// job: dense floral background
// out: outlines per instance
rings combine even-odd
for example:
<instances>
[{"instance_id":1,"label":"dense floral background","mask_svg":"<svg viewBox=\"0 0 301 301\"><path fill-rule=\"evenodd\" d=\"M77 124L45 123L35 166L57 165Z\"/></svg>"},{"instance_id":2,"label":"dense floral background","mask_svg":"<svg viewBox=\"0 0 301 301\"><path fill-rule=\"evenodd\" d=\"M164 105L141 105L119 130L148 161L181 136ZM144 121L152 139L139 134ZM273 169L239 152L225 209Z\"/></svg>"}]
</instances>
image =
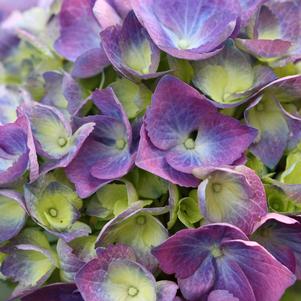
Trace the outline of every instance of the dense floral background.
<instances>
[{"instance_id":1,"label":"dense floral background","mask_svg":"<svg viewBox=\"0 0 301 301\"><path fill-rule=\"evenodd\" d=\"M47 301L298 301L301 293L301 209L301 0L0 0L0 300Z\"/></svg>"}]
</instances>

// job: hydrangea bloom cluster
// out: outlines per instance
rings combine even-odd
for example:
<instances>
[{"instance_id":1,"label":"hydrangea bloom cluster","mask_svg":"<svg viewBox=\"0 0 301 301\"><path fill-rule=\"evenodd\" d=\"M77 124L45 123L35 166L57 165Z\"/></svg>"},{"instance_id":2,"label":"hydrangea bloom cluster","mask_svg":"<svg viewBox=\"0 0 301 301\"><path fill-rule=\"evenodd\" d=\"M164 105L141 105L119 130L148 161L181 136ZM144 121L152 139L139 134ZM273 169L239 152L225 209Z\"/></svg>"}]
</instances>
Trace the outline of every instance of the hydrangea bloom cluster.
<instances>
[{"instance_id":1,"label":"hydrangea bloom cluster","mask_svg":"<svg viewBox=\"0 0 301 301\"><path fill-rule=\"evenodd\" d=\"M0 0L0 300L14 301L296 301L300 299L301 255L301 1L294 0Z\"/></svg>"}]
</instances>

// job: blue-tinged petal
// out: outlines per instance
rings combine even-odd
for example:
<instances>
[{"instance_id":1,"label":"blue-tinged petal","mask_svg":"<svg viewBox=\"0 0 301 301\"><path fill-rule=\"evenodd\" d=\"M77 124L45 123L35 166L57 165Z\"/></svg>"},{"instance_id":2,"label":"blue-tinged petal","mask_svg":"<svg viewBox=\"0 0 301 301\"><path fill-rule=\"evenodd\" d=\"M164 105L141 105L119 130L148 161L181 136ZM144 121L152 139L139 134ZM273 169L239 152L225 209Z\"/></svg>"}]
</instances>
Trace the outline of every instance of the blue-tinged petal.
<instances>
[{"instance_id":1,"label":"blue-tinged petal","mask_svg":"<svg viewBox=\"0 0 301 301\"><path fill-rule=\"evenodd\" d=\"M26 211L23 199L21 195L15 191L2 189L0 192L0 214L1 218L0 219L0 242L8 240L12 238L18 234L24 226L26 218Z\"/></svg>"},{"instance_id":2,"label":"blue-tinged petal","mask_svg":"<svg viewBox=\"0 0 301 301\"><path fill-rule=\"evenodd\" d=\"M242 157L244 152L255 139L257 132L255 129L242 124L234 118L215 113L202 116L204 114L198 113L202 118L199 122L199 126L197 130L197 135L195 139L187 137L184 143L178 145L166 152L166 159L169 165L179 171L184 172L191 173L193 169L198 167L219 166L225 164L231 164Z\"/></svg>"},{"instance_id":3,"label":"blue-tinged petal","mask_svg":"<svg viewBox=\"0 0 301 301\"><path fill-rule=\"evenodd\" d=\"M211 292L208 297L208 301L240 301L239 299L233 296L234 295L228 292L230 291L222 290L215 290Z\"/></svg>"},{"instance_id":4,"label":"blue-tinged petal","mask_svg":"<svg viewBox=\"0 0 301 301\"><path fill-rule=\"evenodd\" d=\"M159 1L149 0L145 1L139 0L131 0L132 6L138 18L150 35L152 39L159 48L171 55L180 58L195 60L202 59L209 57L221 50L220 45L232 34L235 29L237 24L237 20L240 9L238 2L229 0L225 1L210 1L210 4L206 1L181 1L177 0Z\"/></svg>"},{"instance_id":5,"label":"blue-tinged petal","mask_svg":"<svg viewBox=\"0 0 301 301\"><path fill-rule=\"evenodd\" d=\"M21 301L38 301L42 300L47 301L59 300L62 301L84 301L80 294L77 290L77 288L75 284L60 283L54 283L56 284L51 284L43 287L21 298Z\"/></svg>"},{"instance_id":6,"label":"blue-tinged petal","mask_svg":"<svg viewBox=\"0 0 301 301\"><path fill-rule=\"evenodd\" d=\"M28 135L27 121L25 116L20 116L14 123L10 123L2 125L0 125L0 184L4 184L12 182L16 180L24 173L27 168L29 164L30 153L30 149L28 143Z\"/></svg>"},{"instance_id":7,"label":"blue-tinged petal","mask_svg":"<svg viewBox=\"0 0 301 301\"><path fill-rule=\"evenodd\" d=\"M250 148L251 151L262 160L264 164L271 168L275 167L278 162L281 158L287 146L289 134L289 129L284 115L277 103L269 94L263 96L256 99L245 111L245 118L247 123L258 130L258 134L254 143Z\"/></svg>"},{"instance_id":8,"label":"blue-tinged petal","mask_svg":"<svg viewBox=\"0 0 301 301\"><path fill-rule=\"evenodd\" d=\"M101 48L94 48L87 51L78 57L74 63L74 65L71 73L73 77L78 78L88 78L93 76L103 71L103 69L109 65L110 65L110 61L108 59L103 47L99 47Z\"/></svg>"},{"instance_id":9,"label":"blue-tinged petal","mask_svg":"<svg viewBox=\"0 0 301 301\"><path fill-rule=\"evenodd\" d=\"M67 176L71 182L76 186L76 191L80 197L85 198L89 196L95 192L101 187L113 180L101 180L96 178L91 175L90 170L96 161L95 156L99 150L99 143L91 138L88 138L87 140L76 157L66 168L66 172Z\"/></svg>"},{"instance_id":10,"label":"blue-tinged petal","mask_svg":"<svg viewBox=\"0 0 301 301\"><path fill-rule=\"evenodd\" d=\"M252 286L247 277L242 270L237 262L232 258L227 258L227 256L221 256L216 259L216 272L218 276L216 281L214 285L214 290L225 290L230 292L234 297L238 298L238 300L255 301L257 300L254 293Z\"/></svg>"},{"instance_id":11,"label":"blue-tinged petal","mask_svg":"<svg viewBox=\"0 0 301 301\"><path fill-rule=\"evenodd\" d=\"M76 77L84 78L98 74L108 65L108 61L105 56L104 50L100 45L100 36L99 38L100 27L95 18L92 11L94 1L86 0L64 0L61 9L59 16L60 26L60 35L56 41L54 47L59 54L71 61L75 62L74 71ZM85 66L83 66L83 60L89 63Z\"/></svg>"},{"instance_id":12,"label":"blue-tinged petal","mask_svg":"<svg viewBox=\"0 0 301 301\"><path fill-rule=\"evenodd\" d=\"M239 2L241 9L241 14L240 19L242 27L246 26L248 23L250 19L255 13L260 6L268 0L239 0Z\"/></svg>"},{"instance_id":13,"label":"blue-tinged petal","mask_svg":"<svg viewBox=\"0 0 301 301\"><path fill-rule=\"evenodd\" d=\"M207 174L199 186L198 191L200 205L202 213L209 222L225 222L230 223L238 227L248 235L252 232L254 224L258 222L267 212L267 205L264 187L260 179L255 173L254 171L244 166L238 166L232 169L228 168L218 168ZM197 170L193 173L197 176Z\"/></svg>"},{"instance_id":14,"label":"blue-tinged petal","mask_svg":"<svg viewBox=\"0 0 301 301\"><path fill-rule=\"evenodd\" d=\"M145 30L137 19L133 11L131 11L126 18L122 26L122 27L115 26L107 29L101 33L103 46L107 56L113 65L120 73L129 78L141 77L142 78L152 78L160 75L163 73L156 73L160 59L160 51L154 44Z\"/></svg>"},{"instance_id":15,"label":"blue-tinged petal","mask_svg":"<svg viewBox=\"0 0 301 301\"><path fill-rule=\"evenodd\" d=\"M155 92L152 99L152 104L150 108L147 112L145 122L148 135L152 143L161 150L166 150L185 141L192 132L198 130L198 128L202 118L208 114L216 112L215 107L209 103L205 97L197 92L195 89L176 78L171 76L164 76L160 81L156 88Z\"/></svg>"},{"instance_id":16,"label":"blue-tinged petal","mask_svg":"<svg viewBox=\"0 0 301 301\"><path fill-rule=\"evenodd\" d=\"M190 276L186 278L178 278L178 282L181 292L186 299L191 300L197 300L203 295L207 293L213 286L216 279L216 275L213 260L211 256L207 256L202 262L195 272Z\"/></svg>"},{"instance_id":17,"label":"blue-tinged petal","mask_svg":"<svg viewBox=\"0 0 301 301\"><path fill-rule=\"evenodd\" d=\"M21 98L17 93L16 91L12 90L9 89L4 86L0 86L0 104L1 108L0 117L0 124L2 125L7 123L14 122L17 118L17 108L20 104L21 102Z\"/></svg>"},{"instance_id":18,"label":"blue-tinged petal","mask_svg":"<svg viewBox=\"0 0 301 301\"><path fill-rule=\"evenodd\" d=\"M59 16L60 22L60 36L55 43L55 48L58 53L70 60L74 61L81 55L87 51L94 48L99 48L100 42L99 36L100 28L96 20L93 15L92 8L92 1L86 0L64 0L61 9Z\"/></svg>"}]
</instances>

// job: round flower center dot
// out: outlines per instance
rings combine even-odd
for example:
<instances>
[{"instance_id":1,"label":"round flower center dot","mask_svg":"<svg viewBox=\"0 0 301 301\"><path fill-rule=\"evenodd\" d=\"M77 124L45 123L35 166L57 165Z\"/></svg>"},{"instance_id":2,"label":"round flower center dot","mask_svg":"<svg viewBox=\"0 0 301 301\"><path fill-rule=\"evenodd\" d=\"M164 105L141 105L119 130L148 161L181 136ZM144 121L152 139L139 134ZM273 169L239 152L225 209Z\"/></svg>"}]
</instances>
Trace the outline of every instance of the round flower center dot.
<instances>
[{"instance_id":1,"label":"round flower center dot","mask_svg":"<svg viewBox=\"0 0 301 301\"><path fill-rule=\"evenodd\" d=\"M136 219L136 223L139 225L144 225L146 222L146 217L144 216L138 216Z\"/></svg>"},{"instance_id":2,"label":"round flower center dot","mask_svg":"<svg viewBox=\"0 0 301 301\"><path fill-rule=\"evenodd\" d=\"M141 69L141 73L144 74L148 74L149 72L149 68L148 67L144 67Z\"/></svg>"},{"instance_id":3,"label":"round flower center dot","mask_svg":"<svg viewBox=\"0 0 301 301\"><path fill-rule=\"evenodd\" d=\"M211 249L211 253L214 258L217 258L223 256L222 250L217 246L215 246Z\"/></svg>"},{"instance_id":4,"label":"round flower center dot","mask_svg":"<svg viewBox=\"0 0 301 301\"><path fill-rule=\"evenodd\" d=\"M132 286L128 288L128 295L132 297L134 297L138 295L139 291L136 287Z\"/></svg>"},{"instance_id":5,"label":"round flower center dot","mask_svg":"<svg viewBox=\"0 0 301 301\"><path fill-rule=\"evenodd\" d=\"M58 213L57 209L54 208L50 208L48 211L49 215L53 217L56 217Z\"/></svg>"},{"instance_id":6,"label":"round flower center dot","mask_svg":"<svg viewBox=\"0 0 301 301\"><path fill-rule=\"evenodd\" d=\"M58 141L58 144L59 146L64 147L67 143L67 139L63 137L59 137L57 143Z\"/></svg>"},{"instance_id":7,"label":"round flower center dot","mask_svg":"<svg viewBox=\"0 0 301 301\"><path fill-rule=\"evenodd\" d=\"M118 139L117 141L116 139L116 144L115 144L117 149L121 150L124 149L124 148L126 144L125 140L123 139Z\"/></svg>"},{"instance_id":8,"label":"round flower center dot","mask_svg":"<svg viewBox=\"0 0 301 301\"><path fill-rule=\"evenodd\" d=\"M222 185L219 183L213 183L212 186L213 191L216 193L217 193L221 192L222 188Z\"/></svg>"},{"instance_id":9,"label":"round flower center dot","mask_svg":"<svg viewBox=\"0 0 301 301\"><path fill-rule=\"evenodd\" d=\"M185 148L188 149L194 149L195 147L195 142L192 138L188 138L184 143Z\"/></svg>"},{"instance_id":10,"label":"round flower center dot","mask_svg":"<svg viewBox=\"0 0 301 301\"><path fill-rule=\"evenodd\" d=\"M188 49L189 47L189 41L186 39L180 39L178 42L178 47L181 49Z\"/></svg>"}]
</instances>

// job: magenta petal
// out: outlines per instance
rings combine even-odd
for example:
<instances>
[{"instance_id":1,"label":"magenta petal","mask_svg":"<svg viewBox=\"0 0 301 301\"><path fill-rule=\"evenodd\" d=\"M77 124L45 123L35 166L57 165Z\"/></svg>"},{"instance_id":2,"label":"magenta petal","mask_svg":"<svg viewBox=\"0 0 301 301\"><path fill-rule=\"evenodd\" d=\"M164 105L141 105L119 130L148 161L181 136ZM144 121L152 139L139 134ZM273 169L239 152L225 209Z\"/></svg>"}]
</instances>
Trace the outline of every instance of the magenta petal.
<instances>
[{"instance_id":1,"label":"magenta petal","mask_svg":"<svg viewBox=\"0 0 301 301\"><path fill-rule=\"evenodd\" d=\"M174 301L174 299L178 289L178 287L175 282L164 280L160 281L158 281L156 286L157 296L157 300L155 301Z\"/></svg>"},{"instance_id":2,"label":"magenta petal","mask_svg":"<svg viewBox=\"0 0 301 301\"><path fill-rule=\"evenodd\" d=\"M224 1L197 1L198 0L188 1L170 0L166 1L148 0L131 0L132 6L139 20L146 29L157 46L164 51L173 56L180 58L194 60L203 59L213 55L221 49L220 45L232 34L236 27L238 15L240 10L239 4L235 1L230 0Z\"/></svg>"},{"instance_id":3,"label":"magenta petal","mask_svg":"<svg viewBox=\"0 0 301 301\"><path fill-rule=\"evenodd\" d=\"M210 247L218 242L236 239L240 239L247 240L247 237L237 228L228 224L211 224L213 225L204 226L197 229L186 229L178 232L167 240L162 244L151 251L156 256L159 261L161 269L166 273L169 274L175 273L178 278L187 278L195 272L206 257L210 255Z\"/></svg>"},{"instance_id":4,"label":"magenta petal","mask_svg":"<svg viewBox=\"0 0 301 301\"><path fill-rule=\"evenodd\" d=\"M254 40L240 39L236 39L236 45L244 51L255 56L257 56L265 58L272 58L286 55L291 45L291 43L287 41L279 40Z\"/></svg>"},{"instance_id":5,"label":"magenta petal","mask_svg":"<svg viewBox=\"0 0 301 301\"><path fill-rule=\"evenodd\" d=\"M102 72L104 68L108 66L110 63L102 47L98 48L94 48L87 51L78 57L75 62L71 73L73 77L78 78L88 78L93 76Z\"/></svg>"},{"instance_id":6,"label":"magenta petal","mask_svg":"<svg viewBox=\"0 0 301 301\"><path fill-rule=\"evenodd\" d=\"M125 19L122 26L116 26L108 28L101 33L102 43L108 58L114 67L122 74L130 79L141 78L146 79L156 77L165 73L160 72L156 72L159 65L160 57L160 51L154 44L145 30L136 18L136 17L132 10ZM134 53L136 57L132 57Z\"/></svg>"},{"instance_id":7,"label":"magenta petal","mask_svg":"<svg viewBox=\"0 0 301 301\"><path fill-rule=\"evenodd\" d=\"M295 276L284 266L279 262L264 248L255 242L237 240L235 241L228 241L223 244L225 250L231 259L235 260L239 265L241 269L246 276L254 292L255 300L263 300L278 301L281 297L286 289L296 281ZM255 258L257 262L253 262Z\"/></svg>"},{"instance_id":8,"label":"magenta petal","mask_svg":"<svg viewBox=\"0 0 301 301\"><path fill-rule=\"evenodd\" d=\"M259 223L256 226L256 230L253 235L253 239L255 240L263 246L278 260L296 274L297 278L300 279L301 277L301 249L300 245L301 237L301 224L294 219L283 215L270 213Z\"/></svg>"},{"instance_id":9,"label":"magenta petal","mask_svg":"<svg viewBox=\"0 0 301 301\"><path fill-rule=\"evenodd\" d=\"M225 222L230 223L238 227L247 234L251 233L255 224L264 216L267 214L267 205L264 187L260 179L253 170L243 166L237 166L232 169L228 168L212 168L213 172L209 172L199 186L198 191L200 205L202 213L209 222ZM218 184L219 190L215 191L217 182ZM197 175L197 170L195 170L195 174Z\"/></svg>"}]
</instances>

